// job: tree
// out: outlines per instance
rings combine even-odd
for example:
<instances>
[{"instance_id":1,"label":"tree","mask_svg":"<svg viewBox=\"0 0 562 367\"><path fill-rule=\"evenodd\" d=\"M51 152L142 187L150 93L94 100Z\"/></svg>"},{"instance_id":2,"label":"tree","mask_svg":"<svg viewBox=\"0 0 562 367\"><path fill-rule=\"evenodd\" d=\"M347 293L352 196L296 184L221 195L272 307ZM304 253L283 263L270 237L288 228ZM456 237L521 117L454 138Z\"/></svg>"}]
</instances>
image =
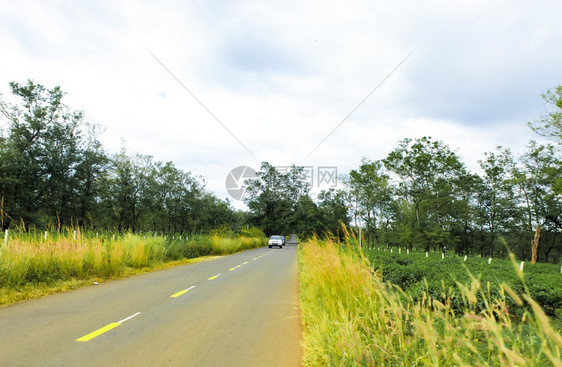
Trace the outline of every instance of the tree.
<instances>
[{"instance_id":1,"label":"tree","mask_svg":"<svg viewBox=\"0 0 562 367\"><path fill-rule=\"evenodd\" d=\"M483 185L479 191L478 203L480 208L479 213L479 220L482 235L489 234L489 238L482 238L482 246L487 241L489 245L489 256L493 258L497 240L499 234L508 232L510 223L512 224L517 216L517 211L513 189L513 182L511 174L514 170L514 161L510 150L498 146L498 153L488 152L485 153L486 160L480 160L479 163L484 172L483 179Z\"/></svg>"},{"instance_id":2,"label":"tree","mask_svg":"<svg viewBox=\"0 0 562 367\"><path fill-rule=\"evenodd\" d=\"M297 218L296 213L300 217L302 212L307 213L309 203L302 198L308 197L310 186L306 181L303 168L292 165L288 173L282 173L269 163L263 162L260 169L257 173L257 178L245 181L245 187L247 194L245 201L250 210L250 220L252 224L262 229L267 235L291 233L296 231Z\"/></svg>"},{"instance_id":3,"label":"tree","mask_svg":"<svg viewBox=\"0 0 562 367\"><path fill-rule=\"evenodd\" d=\"M388 244L388 230L395 213L395 208L392 188L390 184L390 178L387 174L383 172L383 161L377 161L371 162L365 159L363 159L359 170L351 170L349 177L349 182L351 190L357 198L359 209L358 213L366 227L365 233L368 247L374 245L375 242ZM382 235L382 239L378 229L383 229Z\"/></svg>"},{"instance_id":4,"label":"tree","mask_svg":"<svg viewBox=\"0 0 562 367\"><path fill-rule=\"evenodd\" d=\"M562 85L553 90L548 90L543 94L541 96L546 103L550 106L550 110L541 115L539 120L527 123L531 128L540 135L552 138L559 143L562 143Z\"/></svg>"},{"instance_id":5,"label":"tree","mask_svg":"<svg viewBox=\"0 0 562 367\"><path fill-rule=\"evenodd\" d=\"M82 158L76 168L77 192L77 210L81 225L89 225L90 229L99 224L93 220L98 213L98 201L100 196L102 174L107 167L109 159L105 153L102 145L98 139L101 129L99 125L91 124L86 124L85 135L81 141Z\"/></svg>"},{"instance_id":6,"label":"tree","mask_svg":"<svg viewBox=\"0 0 562 367\"><path fill-rule=\"evenodd\" d=\"M292 218L292 223L291 225L294 230L292 231L304 237L309 237L315 234L320 235L324 233L328 233L330 230L327 226L322 211L314 201L307 195L299 198L294 207L294 212Z\"/></svg>"},{"instance_id":7,"label":"tree","mask_svg":"<svg viewBox=\"0 0 562 367\"><path fill-rule=\"evenodd\" d=\"M86 145L96 145L95 130L91 130L87 142L82 131L90 126L85 122L83 112L72 110L62 102L64 94L59 86L49 89L30 80L25 86L15 82L10 83L12 93L20 100L19 104L9 104L2 102L0 108L2 115L8 122L8 136L4 138L0 153L0 169L1 173L0 188L5 206L3 210L10 218L2 224L7 227L13 219L33 224L44 226L56 217L58 224L83 223L87 212L91 207L78 197L83 193L82 184L88 181L87 173L92 167L103 163L103 152L97 149L98 157L94 160L87 154ZM90 192L90 199L90 203L94 193Z\"/></svg>"},{"instance_id":8,"label":"tree","mask_svg":"<svg viewBox=\"0 0 562 367\"><path fill-rule=\"evenodd\" d=\"M347 193L342 190L336 190L331 188L328 190L322 190L318 196L320 201L318 205L319 219L315 219L321 221L325 230L334 235L337 235L343 241L343 233L340 232L342 224L348 226L350 222L349 209L346 201Z\"/></svg>"},{"instance_id":9,"label":"tree","mask_svg":"<svg viewBox=\"0 0 562 367\"><path fill-rule=\"evenodd\" d=\"M452 205L451 220L451 230L453 237L459 239L456 250L456 253L460 255L469 255L473 250L475 239L476 230L475 226L478 212L478 204L477 202L478 194L483 186L483 182L480 176L468 172L460 176L456 183L455 195L455 199Z\"/></svg>"},{"instance_id":10,"label":"tree","mask_svg":"<svg viewBox=\"0 0 562 367\"><path fill-rule=\"evenodd\" d=\"M450 244L453 239L451 235L452 221L454 214L453 209L459 180L467 174L463 164L455 153L446 145L439 141L432 141L431 137L423 137L415 140L405 139L399 143L399 147L392 151L383 162L387 169L399 177L398 194L403 197L402 201L398 206L401 210L402 221L410 226L409 230L404 232L410 234L410 238L404 238L409 247L416 245L423 246L428 250L432 246L437 248Z\"/></svg>"},{"instance_id":11,"label":"tree","mask_svg":"<svg viewBox=\"0 0 562 367\"><path fill-rule=\"evenodd\" d=\"M562 211L561 196L555 189L555 185L562 172L562 162L556 157L554 146L550 145L540 145L532 140L528 146L528 150L521 156L520 161L522 165L521 169L515 169L514 174L515 184L522 212L522 220L521 227L525 229L523 237L528 239L533 238L532 262L536 262L538 253L539 239L550 236L550 240L544 248L545 260L548 260L549 253L556 247L557 234L562 225Z\"/></svg>"}]
</instances>

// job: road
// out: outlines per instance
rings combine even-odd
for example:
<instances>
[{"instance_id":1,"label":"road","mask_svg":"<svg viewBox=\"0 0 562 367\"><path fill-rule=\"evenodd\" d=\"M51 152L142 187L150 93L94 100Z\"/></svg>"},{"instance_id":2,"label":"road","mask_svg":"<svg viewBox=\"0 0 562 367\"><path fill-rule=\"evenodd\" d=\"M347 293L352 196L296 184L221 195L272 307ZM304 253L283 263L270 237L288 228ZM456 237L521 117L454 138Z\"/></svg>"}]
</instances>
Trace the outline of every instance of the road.
<instances>
[{"instance_id":1,"label":"road","mask_svg":"<svg viewBox=\"0 0 562 367\"><path fill-rule=\"evenodd\" d=\"M0 365L5 366L300 366L301 354L301 323L298 293L297 246L292 240L282 249L263 248L102 284L15 305L0 309Z\"/></svg>"}]
</instances>

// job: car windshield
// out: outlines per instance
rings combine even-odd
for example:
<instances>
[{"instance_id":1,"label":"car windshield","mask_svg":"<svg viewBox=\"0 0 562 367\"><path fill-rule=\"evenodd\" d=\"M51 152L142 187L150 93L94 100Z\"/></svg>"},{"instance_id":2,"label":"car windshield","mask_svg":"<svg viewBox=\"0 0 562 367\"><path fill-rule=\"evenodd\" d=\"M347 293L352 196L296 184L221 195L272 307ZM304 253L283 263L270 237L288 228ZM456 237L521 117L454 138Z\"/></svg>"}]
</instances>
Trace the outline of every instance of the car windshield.
<instances>
[{"instance_id":1,"label":"car windshield","mask_svg":"<svg viewBox=\"0 0 562 367\"><path fill-rule=\"evenodd\" d=\"M283 239L283 237L281 236L272 236L271 239Z\"/></svg>"}]
</instances>

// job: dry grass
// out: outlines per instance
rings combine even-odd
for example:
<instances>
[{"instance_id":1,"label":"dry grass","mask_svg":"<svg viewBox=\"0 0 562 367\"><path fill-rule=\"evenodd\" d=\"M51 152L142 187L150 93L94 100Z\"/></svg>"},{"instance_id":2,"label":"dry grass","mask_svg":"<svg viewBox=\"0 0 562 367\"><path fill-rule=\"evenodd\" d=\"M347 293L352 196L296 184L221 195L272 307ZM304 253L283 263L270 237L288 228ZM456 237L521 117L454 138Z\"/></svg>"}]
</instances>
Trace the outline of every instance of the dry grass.
<instances>
[{"instance_id":1,"label":"dry grass","mask_svg":"<svg viewBox=\"0 0 562 367\"><path fill-rule=\"evenodd\" d=\"M500 299L488 299L485 287L474 276L471 283L463 286L462 293L467 303L463 314L455 315L446 299L444 303L426 296L417 304L399 288L383 282L361 258L358 251L344 250L330 241L321 242L314 240L302 245L300 252L301 295L304 326L304 354L303 365L308 366L452 366L561 366L562 337L551 326L549 320L539 306L527 295L518 295L504 284ZM521 302L528 302L533 310L524 314L523 321L514 322L505 303L507 295ZM484 312L475 312L475 302L484 302L487 306Z\"/></svg>"},{"instance_id":2,"label":"dry grass","mask_svg":"<svg viewBox=\"0 0 562 367\"><path fill-rule=\"evenodd\" d=\"M170 240L163 236L126 234L122 235L88 233L82 234L77 229L76 236L72 230L64 234L49 234L46 239L42 233L21 233L9 236L8 244L0 243L0 306L65 291L109 279L114 279L191 262L200 257L207 259L214 255L223 255L263 246L268 242L265 237L254 238L243 236L224 238L217 236L190 236L190 240Z\"/></svg>"}]
</instances>

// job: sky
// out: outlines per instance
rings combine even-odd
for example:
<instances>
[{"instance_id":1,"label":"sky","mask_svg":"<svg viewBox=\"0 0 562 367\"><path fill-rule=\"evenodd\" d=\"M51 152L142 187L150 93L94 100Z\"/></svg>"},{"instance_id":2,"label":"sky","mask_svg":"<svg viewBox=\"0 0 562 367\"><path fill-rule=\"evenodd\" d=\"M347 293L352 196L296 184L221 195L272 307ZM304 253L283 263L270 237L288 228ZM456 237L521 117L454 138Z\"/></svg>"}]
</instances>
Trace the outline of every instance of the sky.
<instances>
[{"instance_id":1,"label":"sky","mask_svg":"<svg viewBox=\"0 0 562 367\"><path fill-rule=\"evenodd\" d=\"M376 160L385 158L402 139L430 136L454 149L469 169L477 172L479 159L500 145L511 148L516 155L523 152L529 140L543 141L526 124L537 119L547 108L540 94L562 84L562 5L561 1L453 0L417 1L332 1L14 1L0 0L0 92L4 100L10 101L9 81L24 83L29 79L47 87L60 86L66 93L65 104L86 113L87 120L105 127L100 139L109 154L118 152L124 144L128 152L152 155L156 161L173 161L177 167L205 178L207 189L241 207L227 192L224 181L234 167L247 166L257 170L263 160L281 168L293 164L311 167L314 191L322 188L319 172L328 168L339 175L359 167L362 159Z\"/></svg>"}]
</instances>

